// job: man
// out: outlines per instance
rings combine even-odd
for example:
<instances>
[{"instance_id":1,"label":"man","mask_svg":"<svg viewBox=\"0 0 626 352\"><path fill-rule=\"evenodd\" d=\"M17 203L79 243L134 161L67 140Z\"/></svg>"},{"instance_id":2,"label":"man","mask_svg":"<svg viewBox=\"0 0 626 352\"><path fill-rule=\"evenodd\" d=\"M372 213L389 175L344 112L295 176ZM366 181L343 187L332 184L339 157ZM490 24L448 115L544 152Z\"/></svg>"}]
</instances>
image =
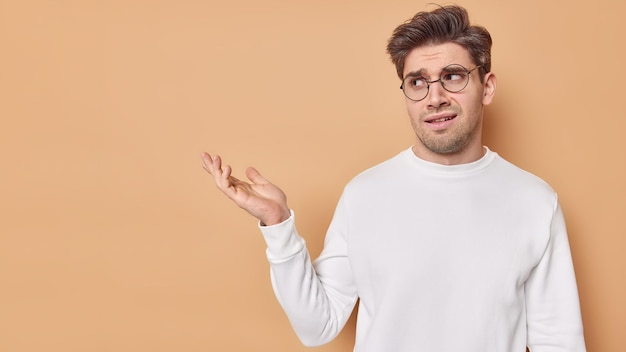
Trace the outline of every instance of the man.
<instances>
[{"instance_id":1,"label":"man","mask_svg":"<svg viewBox=\"0 0 626 352\"><path fill-rule=\"evenodd\" d=\"M400 78L416 140L412 147L355 177L345 188L326 236L324 248L319 258L312 264L304 242L297 232L284 193L251 168L246 171L251 184L234 178L218 156L203 155L204 165L220 189L238 205L257 218L266 241L274 290L296 333L305 345L312 346L328 342L340 332L359 298L355 351L496 352L524 352L527 346L534 352L579 352L585 349L577 290L564 220L555 192L543 181L509 163L483 145L481 138L484 106L493 100L497 79L491 71L490 53L491 37L485 28L470 25L466 10L457 6L445 6L430 12L421 12L395 30L387 48Z\"/></svg>"}]
</instances>

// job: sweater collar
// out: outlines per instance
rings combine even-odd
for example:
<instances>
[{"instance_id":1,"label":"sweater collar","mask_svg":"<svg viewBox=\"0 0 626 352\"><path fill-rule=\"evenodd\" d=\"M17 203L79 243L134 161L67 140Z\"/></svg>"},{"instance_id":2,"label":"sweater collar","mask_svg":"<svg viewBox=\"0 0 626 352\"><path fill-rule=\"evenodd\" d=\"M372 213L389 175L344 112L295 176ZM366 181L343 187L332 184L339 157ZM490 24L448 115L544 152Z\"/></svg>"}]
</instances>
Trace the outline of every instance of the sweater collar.
<instances>
[{"instance_id":1,"label":"sweater collar","mask_svg":"<svg viewBox=\"0 0 626 352\"><path fill-rule=\"evenodd\" d=\"M462 175L477 172L489 166L494 161L497 156L497 153L492 151L487 147L483 146L485 153L481 158L473 162L463 164L451 165L446 165L430 162L422 159L418 157L413 153L412 148L408 148L404 153L407 159L409 159L411 163L424 172L454 176L452 175Z\"/></svg>"}]
</instances>

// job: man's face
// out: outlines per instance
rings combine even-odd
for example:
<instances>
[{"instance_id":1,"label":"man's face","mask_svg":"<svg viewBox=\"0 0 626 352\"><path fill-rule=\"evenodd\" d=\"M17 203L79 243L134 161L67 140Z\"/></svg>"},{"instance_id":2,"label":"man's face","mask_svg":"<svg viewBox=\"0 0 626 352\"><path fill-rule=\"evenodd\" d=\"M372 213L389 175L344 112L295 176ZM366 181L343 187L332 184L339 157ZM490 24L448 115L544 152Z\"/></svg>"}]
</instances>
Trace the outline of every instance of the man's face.
<instances>
[{"instance_id":1,"label":"man's face","mask_svg":"<svg viewBox=\"0 0 626 352\"><path fill-rule=\"evenodd\" d=\"M481 139L483 106L491 102L495 89L495 77L491 72L486 75L484 83L480 82L478 70L473 70L469 76L469 80L466 87L461 91L454 93L444 90L440 82L430 83L428 94L423 100L415 101L406 98L407 109L417 140L413 150L417 156L429 161L447 164L454 164L470 162L476 160L482 156L483 152ZM409 77L422 77L429 81L439 80L443 68L453 64L461 65L469 71L476 67L465 48L455 43L446 43L437 45L419 47L412 50L406 58L403 75L405 80Z\"/></svg>"}]
</instances>

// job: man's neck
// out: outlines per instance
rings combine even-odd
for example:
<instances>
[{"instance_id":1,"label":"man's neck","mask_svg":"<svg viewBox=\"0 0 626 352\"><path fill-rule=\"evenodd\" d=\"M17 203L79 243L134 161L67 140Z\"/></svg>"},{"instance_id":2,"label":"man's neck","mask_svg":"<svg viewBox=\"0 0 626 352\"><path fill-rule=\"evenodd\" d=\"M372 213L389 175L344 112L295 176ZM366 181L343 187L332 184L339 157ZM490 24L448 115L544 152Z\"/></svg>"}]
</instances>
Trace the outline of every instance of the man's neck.
<instances>
[{"instance_id":1,"label":"man's neck","mask_svg":"<svg viewBox=\"0 0 626 352\"><path fill-rule=\"evenodd\" d=\"M436 153L419 144L415 144L412 148L413 153L419 158L426 161L443 165L457 165L470 163L478 160L484 156L486 152L486 148L479 144L475 146L468 147L458 152L452 153Z\"/></svg>"}]
</instances>

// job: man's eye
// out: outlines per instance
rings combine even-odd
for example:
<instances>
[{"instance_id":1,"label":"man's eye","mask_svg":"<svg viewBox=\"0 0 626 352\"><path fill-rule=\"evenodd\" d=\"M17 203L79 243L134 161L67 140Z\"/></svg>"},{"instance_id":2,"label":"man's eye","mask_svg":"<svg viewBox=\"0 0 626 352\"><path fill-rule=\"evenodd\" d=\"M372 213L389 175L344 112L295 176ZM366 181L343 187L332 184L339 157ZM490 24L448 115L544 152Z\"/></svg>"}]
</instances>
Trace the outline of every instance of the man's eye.
<instances>
[{"instance_id":1,"label":"man's eye","mask_svg":"<svg viewBox=\"0 0 626 352\"><path fill-rule=\"evenodd\" d=\"M424 79L422 78L420 78L410 79L409 83L412 88L421 88L426 86L426 83Z\"/></svg>"},{"instance_id":2,"label":"man's eye","mask_svg":"<svg viewBox=\"0 0 626 352\"><path fill-rule=\"evenodd\" d=\"M442 80L445 81L449 82L462 81L465 79L465 74L463 73L446 73L442 75Z\"/></svg>"}]
</instances>

